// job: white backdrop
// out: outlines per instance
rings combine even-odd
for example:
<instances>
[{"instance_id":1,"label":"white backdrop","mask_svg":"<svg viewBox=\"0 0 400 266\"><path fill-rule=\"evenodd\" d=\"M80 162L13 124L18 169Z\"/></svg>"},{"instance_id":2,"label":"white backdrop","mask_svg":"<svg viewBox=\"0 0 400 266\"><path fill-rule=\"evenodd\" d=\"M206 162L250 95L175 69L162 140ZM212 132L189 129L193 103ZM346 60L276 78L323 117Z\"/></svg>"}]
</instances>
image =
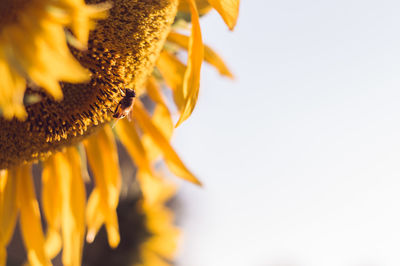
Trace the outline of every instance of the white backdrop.
<instances>
[{"instance_id":1,"label":"white backdrop","mask_svg":"<svg viewBox=\"0 0 400 266\"><path fill-rule=\"evenodd\" d=\"M205 68L202 74L202 85L198 105L192 117L179 128L174 139L174 145L185 162L206 185L202 190L184 182L179 194L184 203L184 215L181 224L185 233L178 261L181 266L376 266L400 266L400 1L344 0L327 1L307 0L288 0L270 1L242 0L240 17L235 32L230 33L215 12L209 14L202 22L204 40L223 56L237 77L234 82L221 78L212 68Z\"/></svg>"}]
</instances>

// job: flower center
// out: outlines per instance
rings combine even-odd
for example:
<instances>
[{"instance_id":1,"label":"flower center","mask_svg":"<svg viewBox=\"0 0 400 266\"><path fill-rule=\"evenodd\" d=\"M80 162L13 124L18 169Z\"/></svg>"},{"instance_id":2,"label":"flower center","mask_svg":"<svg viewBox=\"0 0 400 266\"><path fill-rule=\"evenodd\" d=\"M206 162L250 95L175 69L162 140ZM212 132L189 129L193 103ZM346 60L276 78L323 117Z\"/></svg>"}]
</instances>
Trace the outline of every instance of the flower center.
<instances>
[{"instance_id":1,"label":"flower center","mask_svg":"<svg viewBox=\"0 0 400 266\"><path fill-rule=\"evenodd\" d=\"M25 0L7 0L5 1L1 1L0 6L0 28L4 25L8 25L12 23L15 23L18 19L18 14L23 11L27 4L29 4L29 1Z\"/></svg>"}]
</instances>

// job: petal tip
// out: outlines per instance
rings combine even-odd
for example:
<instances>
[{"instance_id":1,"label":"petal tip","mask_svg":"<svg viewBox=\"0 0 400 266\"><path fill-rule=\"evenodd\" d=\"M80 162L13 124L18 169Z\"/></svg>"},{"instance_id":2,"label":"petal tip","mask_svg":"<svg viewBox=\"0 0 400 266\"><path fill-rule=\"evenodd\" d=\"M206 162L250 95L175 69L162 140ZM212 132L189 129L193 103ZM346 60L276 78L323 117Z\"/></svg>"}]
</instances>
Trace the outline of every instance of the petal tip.
<instances>
[{"instance_id":1,"label":"petal tip","mask_svg":"<svg viewBox=\"0 0 400 266\"><path fill-rule=\"evenodd\" d=\"M90 230L87 232L86 241L89 243L93 243L96 234L94 230Z\"/></svg>"}]
</instances>

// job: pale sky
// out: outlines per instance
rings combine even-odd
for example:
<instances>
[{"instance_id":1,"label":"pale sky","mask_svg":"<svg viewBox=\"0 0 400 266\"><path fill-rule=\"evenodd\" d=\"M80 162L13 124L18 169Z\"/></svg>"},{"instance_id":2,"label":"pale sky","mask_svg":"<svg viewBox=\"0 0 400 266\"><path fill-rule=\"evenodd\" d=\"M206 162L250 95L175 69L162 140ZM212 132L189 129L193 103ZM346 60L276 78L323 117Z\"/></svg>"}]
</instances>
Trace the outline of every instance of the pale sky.
<instances>
[{"instance_id":1,"label":"pale sky","mask_svg":"<svg viewBox=\"0 0 400 266\"><path fill-rule=\"evenodd\" d=\"M180 223L185 233L177 265L184 266L400 266L400 5L399 1L340 0L328 1L306 0L241 0L241 12L236 30L230 33L216 13L211 13L202 22L204 41L215 49L225 60L237 77L235 81L222 78L211 68L204 68L198 105L191 118L178 129L174 139L174 145L185 162L205 184L203 190L185 182L180 189L180 197L184 204L184 215Z\"/></svg>"}]
</instances>

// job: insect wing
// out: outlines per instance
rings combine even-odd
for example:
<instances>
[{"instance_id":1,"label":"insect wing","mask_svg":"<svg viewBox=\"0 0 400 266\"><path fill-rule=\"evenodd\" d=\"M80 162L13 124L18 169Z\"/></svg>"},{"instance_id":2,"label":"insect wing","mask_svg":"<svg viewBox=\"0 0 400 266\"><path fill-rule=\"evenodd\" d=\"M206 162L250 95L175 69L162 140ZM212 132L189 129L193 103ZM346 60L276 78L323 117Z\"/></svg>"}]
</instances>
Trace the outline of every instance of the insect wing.
<instances>
[{"instance_id":1,"label":"insect wing","mask_svg":"<svg viewBox=\"0 0 400 266\"><path fill-rule=\"evenodd\" d=\"M118 103L118 104L115 109L114 112L113 117L117 119L123 118L125 116L124 114L124 110L122 108L121 103Z\"/></svg>"}]
</instances>

